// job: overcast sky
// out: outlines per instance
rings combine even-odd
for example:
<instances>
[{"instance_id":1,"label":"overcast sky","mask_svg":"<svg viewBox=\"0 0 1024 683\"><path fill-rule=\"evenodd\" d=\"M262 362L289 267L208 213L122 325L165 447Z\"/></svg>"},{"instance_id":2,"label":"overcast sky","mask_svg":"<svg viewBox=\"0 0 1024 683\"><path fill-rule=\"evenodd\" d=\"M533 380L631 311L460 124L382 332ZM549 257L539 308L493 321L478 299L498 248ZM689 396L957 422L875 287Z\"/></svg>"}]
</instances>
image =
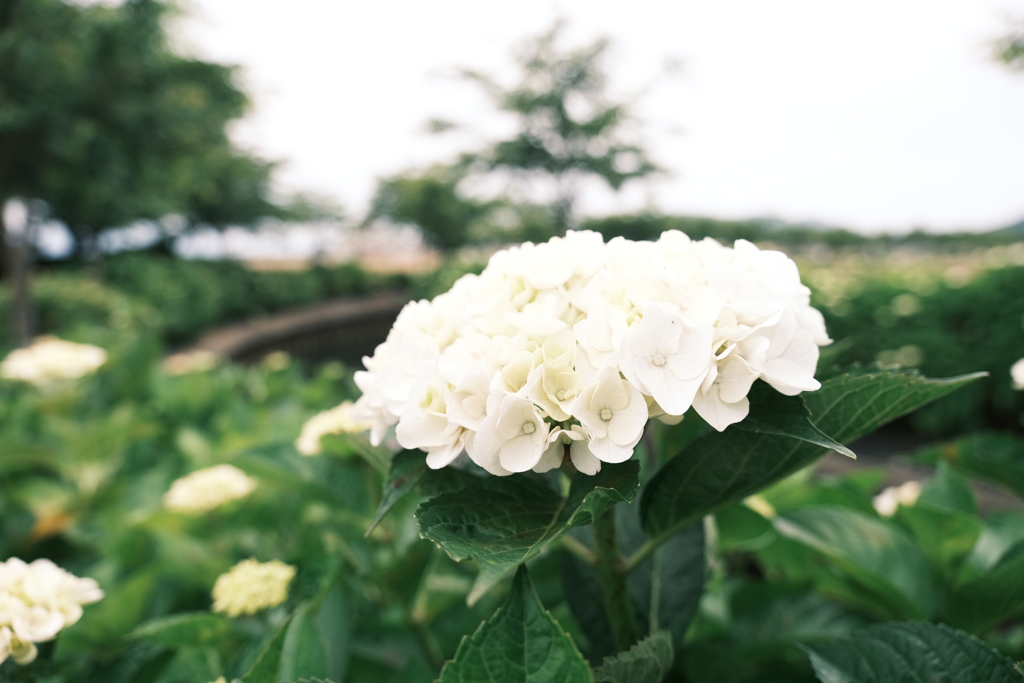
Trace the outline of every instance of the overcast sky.
<instances>
[{"instance_id":1,"label":"overcast sky","mask_svg":"<svg viewBox=\"0 0 1024 683\"><path fill-rule=\"evenodd\" d=\"M1024 3L1005 0L870 0L843 3L812 0L641 1L419 0L333 1L191 0L175 32L181 47L204 58L242 66L243 83L255 101L254 111L233 133L241 144L283 164L276 178L281 189L311 191L335 197L354 217L366 209L376 178L447 159L502 129L482 96L469 85L443 75L449 66L469 66L512 79L511 52L523 39L546 30L558 16L570 20L564 43L571 48L605 35L615 41L610 65L614 93L635 102L649 148L672 176L619 194L591 193L580 206L584 213L601 214L653 206L668 212L739 218L771 216L794 221L818 221L868 232L926 227L934 230L991 229L1024 219L1024 74L1013 74L991 60L991 41L1008 30L1008 17L1024 17ZM435 115L470 123L478 135L438 139L424 133L424 122ZM682 71L668 76L664 65L681 60Z\"/></svg>"}]
</instances>

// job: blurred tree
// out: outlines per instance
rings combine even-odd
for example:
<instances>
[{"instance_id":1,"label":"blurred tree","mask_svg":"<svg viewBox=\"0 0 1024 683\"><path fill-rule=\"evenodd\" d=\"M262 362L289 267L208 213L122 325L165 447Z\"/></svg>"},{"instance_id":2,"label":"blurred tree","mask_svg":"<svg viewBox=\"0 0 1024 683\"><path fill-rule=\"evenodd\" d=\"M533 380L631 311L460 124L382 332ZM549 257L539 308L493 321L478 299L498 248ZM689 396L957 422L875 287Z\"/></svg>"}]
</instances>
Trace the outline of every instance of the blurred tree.
<instances>
[{"instance_id":1,"label":"blurred tree","mask_svg":"<svg viewBox=\"0 0 1024 683\"><path fill-rule=\"evenodd\" d=\"M629 129L633 119L627 105L609 101L604 61L609 45L605 40L565 53L557 47L564 26L560 21L548 32L527 42L516 58L520 73L517 84L507 88L489 75L463 68L458 74L483 88L500 112L514 115L517 124L514 135L475 152L465 153L451 166L434 166L424 174L407 173L380 181L366 224L380 217L419 226L429 243L446 250L480 238L544 240L572 226L574 206L583 181L596 178L616 190L632 179L642 178L660 170L640 145L629 141ZM496 173L505 173L536 188L537 181L552 185L550 209L533 201L514 201L504 198L489 202L475 201L459 191L460 184ZM434 118L426 123L430 133L444 133L461 129L461 124ZM516 226L512 229L486 220L499 207L514 215ZM487 226L491 235L474 234Z\"/></svg>"},{"instance_id":2,"label":"blurred tree","mask_svg":"<svg viewBox=\"0 0 1024 683\"><path fill-rule=\"evenodd\" d=\"M499 110L514 115L518 124L515 134L463 159L463 163L480 166L487 171L506 171L530 181L542 178L555 181L554 222L562 232L572 224L574 206L582 180L599 179L616 191L630 180L645 177L660 170L640 145L629 141L628 128L633 119L627 104L610 102L607 90L607 76L604 63L609 45L605 39L575 50L560 52L557 44L564 28L564 22L558 22L550 31L528 42L517 57L520 76L517 85L506 87L490 76L473 70L461 70L461 75L482 87ZM431 127L440 132L451 128L452 124L436 120Z\"/></svg>"},{"instance_id":3,"label":"blurred tree","mask_svg":"<svg viewBox=\"0 0 1024 683\"><path fill-rule=\"evenodd\" d=\"M235 84L233 68L178 56L170 49L162 24L173 6L156 0L129 0L119 5L71 3L60 0L0 0L0 207L12 196L44 202L50 217L64 222L75 237L78 255L94 254L101 230L177 213L189 225L249 224L263 216L287 216L287 210L267 198L271 164L236 149L226 136L226 124L246 113L248 98ZM8 273L18 272L16 261L24 256L9 254L3 261ZM0 219L0 245L6 244L4 225Z\"/></svg>"},{"instance_id":4,"label":"blurred tree","mask_svg":"<svg viewBox=\"0 0 1024 683\"><path fill-rule=\"evenodd\" d=\"M1024 70L1024 22L1019 22L1013 31L997 41L994 45L997 59L1003 62L1012 69L1017 70Z\"/></svg>"},{"instance_id":5,"label":"blurred tree","mask_svg":"<svg viewBox=\"0 0 1024 683\"><path fill-rule=\"evenodd\" d=\"M450 250L468 243L472 224L488 213L494 206L494 202L480 202L461 196L456 188L465 175L464 167L458 166L435 166L420 175L408 174L383 179L379 183L366 220L367 224L378 218L385 217L396 223L408 223L416 225L430 245L442 250Z\"/></svg>"}]
</instances>

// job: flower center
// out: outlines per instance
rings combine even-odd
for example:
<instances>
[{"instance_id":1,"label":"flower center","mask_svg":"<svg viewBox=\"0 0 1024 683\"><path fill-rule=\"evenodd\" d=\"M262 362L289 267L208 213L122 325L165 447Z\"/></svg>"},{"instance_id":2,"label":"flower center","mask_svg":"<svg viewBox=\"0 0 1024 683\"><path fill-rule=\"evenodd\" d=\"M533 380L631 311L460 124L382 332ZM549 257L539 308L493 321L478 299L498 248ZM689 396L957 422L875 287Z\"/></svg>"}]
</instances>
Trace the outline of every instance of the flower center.
<instances>
[{"instance_id":1,"label":"flower center","mask_svg":"<svg viewBox=\"0 0 1024 683\"><path fill-rule=\"evenodd\" d=\"M666 361L665 357L661 353L656 353L651 359L652 364L656 366L660 367L665 365Z\"/></svg>"},{"instance_id":2,"label":"flower center","mask_svg":"<svg viewBox=\"0 0 1024 683\"><path fill-rule=\"evenodd\" d=\"M612 418L612 412L609 408L605 408L600 411L599 415L600 419L607 422Z\"/></svg>"},{"instance_id":3,"label":"flower center","mask_svg":"<svg viewBox=\"0 0 1024 683\"><path fill-rule=\"evenodd\" d=\"M528 435L533 434L536 430L536 425L532 422L528 422L523 425L522 429L523 433Z\"/></svg>"}]
</instances>

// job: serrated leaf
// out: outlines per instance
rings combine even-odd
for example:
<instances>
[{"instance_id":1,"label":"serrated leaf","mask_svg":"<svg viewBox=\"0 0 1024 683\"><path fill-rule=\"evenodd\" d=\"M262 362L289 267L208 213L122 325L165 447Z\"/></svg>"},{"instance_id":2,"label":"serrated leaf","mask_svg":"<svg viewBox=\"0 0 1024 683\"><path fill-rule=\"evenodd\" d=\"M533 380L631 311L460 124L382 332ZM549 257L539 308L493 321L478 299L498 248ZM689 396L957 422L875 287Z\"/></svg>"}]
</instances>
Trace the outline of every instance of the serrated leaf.
<instances>
[{"instance_id":1,"label":"serrated leaf","mask_svg":"<svg viewBox=\"0 0 1024 683\"><path fill-rule=\"evenodd\" d=\"M674 654L671 635L664 631L659 631L642 640L627 651L613 657L608 657L603 660L602 665L595 670L594 677L596 683L660 683L673 665Z\"/></svg>"},{"instance_id":2,"label":"serrated leaf","mask_svg":"<svg viewBox=\"0 0 1024 683\"><path fill-rule=\"evenodd\" d=\"M428 469L424 455L421 451L406 450L395 455L384 483L382 497L374 516L365 533L367 538L376 527L398 502L414 489Z\"/></svg>"},{"instance_id":3,"label":"serrated leaf","mask_svg":"<svg viewBox=\"0 0 1024 683\"><path fill-rule=\"evenodd\" d=\"M208 645L221 640L233 631L233 622L223 615L207 612L189 612L176 614L151 620L141 625L131 633L131 637L138 638L153 643L173 647L179 647L193 645Z\"/></svg>"},{"instance_id":4,"label":"serrated leaf","mask_svg":"<svg viewBox=\"0 0 1024 683\"><path fill-rule=\"evenodd\" d=\"M791 437L746 431L734 425L724 431L699 438L652 477L641 500L641 511L645 529L652 538L664 538L683 526L715 510L742 499L802 468L829 452L824 446ZM819 390L801 395L815 426L838 442L845 443L872 432L881 425L932 401L983 375L977 374L938 380L925 378L912 372L856 370L827 379Z\"/></svg>"},{"instance_id":5,"label":"serrated leaf","mask_svg":"<svg viewBox=\"0 0 1024 683\"><path fill-rule=\"evenodd\" d=\"M573 479L568 496L563 499L534 476L522 475L476 479L471 487L437 496L419 506L417 513L422 535L440 545L455 560L473 558L479 564L480 572L468 599L471 604L515 567L538 554L572 528L590 523L618 501L633 501L639 483L638 474L639 464L634 460L619 464L607 464L594 476L578 475Z\"/></svg>"},{"instance_id":6,"label":"serrated leaf","mask_svg":"<svg viewBox=\"0 0 1024 683\"><path fill-rule=\"evenodd\" d=\"M480 625L474 634L463 639L459 646L454 659L445 665L438 683L593 683L594 679L588 666L570 637L543 607L532 586L525 566L521 566L517 572L507 599L492 617Z\"/></svg>"},{"instance_id":7,"label":"serrated leaf","mask_svg":"<svg viewBox=\"0 0 1024 683\"><path fill-rule=\"evenodd\" d=\"M1014 669L1014 663L993 647L971 635L944 625L918 622L880 623L854 632L849 636L825 645L815 645L805 648L810 652L813 669L823 683L919 683L932 681L946 683L1020 683L1021 677Z\"/></svg>"},{"instance_id":8,"label":"serrated leaf","mask_svg":"<svg viewBox=\"0 0 1024 683\"><path fill-rule=\"evenodd\" d=\"M776 530L784 536L804 544L827 556L859 583L873 592L894 616L922 618L930 616L934 609L933 601L934 579L927 560L917 545L898 527L851 509L828 506L817 506L798 509L772 519Z\"/></svg>"},{"instance_id":9,"label":"serrated leaf","mask_svg":"<svg viewBox=\"0 0 1024 683\"><path fill-rule=\"evenodd\" d=\"M1006 558L990 571L954 589L949 612L949 621L957 626L977 633L981 633L1008 617L1024 610L1024 554Z\"/></svg>"},{"instance_id":10,"label":"serrated leaf","mask_svg":"<svg viewBox=\"0 0 1024 683\"><path fill-rule=\"evenodd\" d=\"M787 396L777 392L764 382L756 382L748 396L750 403L750 412L747 417L735 426L741 429L758 433L771 434L802 440L842 454L856 460L856 455L848 448L824 433L811 422L809 410L800 396Z\"/></svg>"}]
</instances>

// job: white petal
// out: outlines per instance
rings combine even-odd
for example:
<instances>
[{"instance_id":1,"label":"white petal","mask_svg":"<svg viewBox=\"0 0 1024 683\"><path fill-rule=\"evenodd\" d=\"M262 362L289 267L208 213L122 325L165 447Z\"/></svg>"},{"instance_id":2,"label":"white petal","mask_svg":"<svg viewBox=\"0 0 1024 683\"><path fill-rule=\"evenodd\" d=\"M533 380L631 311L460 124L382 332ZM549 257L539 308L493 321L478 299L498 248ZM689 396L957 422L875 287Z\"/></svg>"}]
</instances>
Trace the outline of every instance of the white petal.
<instances>
[{"instance_id":1,"label":"white petal","mask_svg":"<svg viewBox=\"0 0 1024 683\"><path fill-rule=\"evenodd\" d=\"M693 407L700 416L713 427L720 432L730 425L742 421L749 412L749 400L745 397L735 403L727 403L721 400L715 386L707 394L699 393L694 398Z\"/></svg>"},{"instance_id":2,"label":"white petal","mask_svg":"<svg viewBox=\"0 0 1024 683\"><path fill-rule=\"evenodd\" d=\"M619 463L627 460L633 455L633 449L640 437L638 436L636 442L625 446L616 444L608 438L600 439L594 439L589 442L589 449L597 458L604 462L611 463Z\"/></svg>"},{"instance_id":3,"label":"white petal","mask_svg":"<svg viewBox=\"0 0 1024 683\"><path fill-rule=\"evenodd\" d=\"M573 442L570 447L570 453L571 461L578 471L592 476L601 470L601 460L596 457L591 451L587 441L583 440Z\"/></svg>"},{"instance_id":4,"label":"white petal","mask_svg":"<svg viewBox=\"0 0 1024 683\"><path fill-rule=\"evenodd\" d=\"M499 454L500 466L512 472L525 472L536 466L544 452L543 447L539 446L530 435L523 435L506 442L500 449Z\"/></svg>"}]
</instances>

